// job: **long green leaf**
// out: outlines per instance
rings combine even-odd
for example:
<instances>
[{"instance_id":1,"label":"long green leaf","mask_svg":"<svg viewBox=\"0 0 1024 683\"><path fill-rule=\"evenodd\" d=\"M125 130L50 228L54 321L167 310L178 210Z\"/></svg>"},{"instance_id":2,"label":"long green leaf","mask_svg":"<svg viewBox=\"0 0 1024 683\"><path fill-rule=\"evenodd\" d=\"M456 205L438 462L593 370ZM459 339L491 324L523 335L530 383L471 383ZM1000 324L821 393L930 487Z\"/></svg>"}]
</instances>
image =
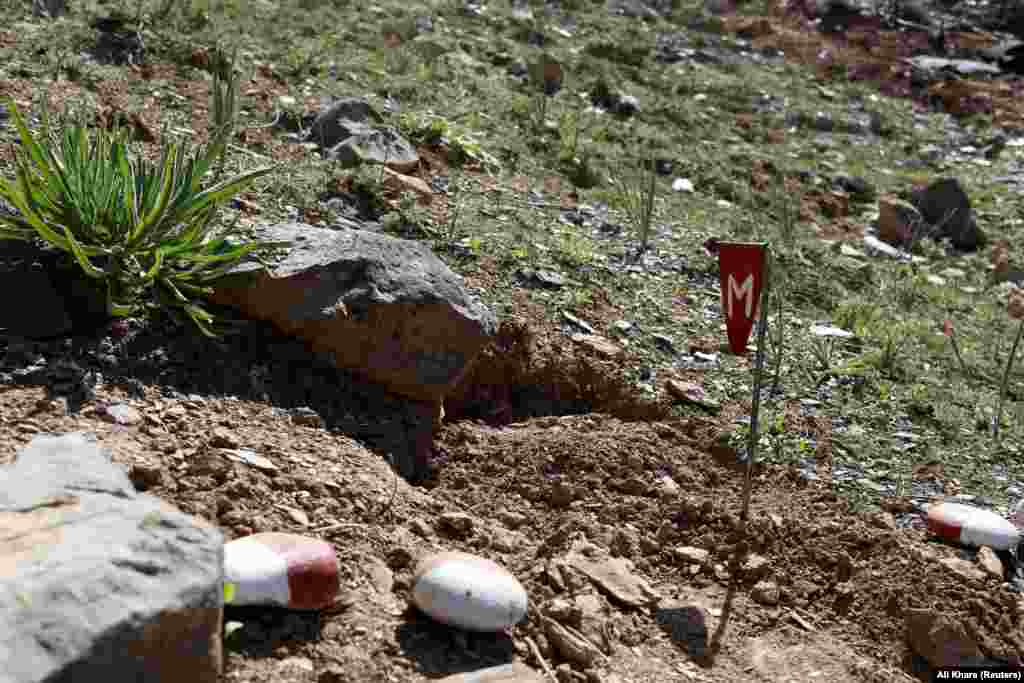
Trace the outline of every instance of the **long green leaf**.
<instances>
[{"instance_id":1,"label":"long green leaf","mask_svg":"<svg viewBox=\"0 0 1024 683\"><path fill-rule=\"evenodd\" d=\"M166 149L166 155L163 161L160 189L152 209L146 214L135 228L134 233L131 237L133 241L137 239L144 238L146 234L163 214L172 197L172 190L174 178L172 171L174 160L178 153L177 148L174 143L170 143Z\"/></svg>"},{"instance_id":2,"label":"long green leaf","mask_svg":"<svg viewBox=\"0 0 1024 683\"><path fill-rule=\"evenodd\" d=\"M20 192L10 198L11 203L18 209L21 214L33 227L41 237L53 245L70 252L70 247L65 238L54 231L47 225L43 217L39 215L29 203L27 199L31 192L30 183L23 169L19 168L18 175L19 188Z\"/></svg>"},{"instance_id":3,"label":"long green leaf","mask_svg":"<svg viewBox=\"0 0 1024 683\"><path fill-rule=\"evenodd\" d=\"M89 259L84 248L78 242L67 227L64 227L65 236L72 252L85 273L90 277L97 279L102 279L108 276L108 272L94 266Z\"/></svg>"},{"instance_id":4,"label":"long green leaf","mask_svg":"<svg viewBox=\"0 0 1024 683\"><path fill-rule=\"evenodd\" d=\"M197 211L205 209L208 205L218 204L233 196L257 179L274 171L276 167L271 166L258 169L234 177L199 193L195 198L194 205Z\"/></svg>"},{"instance_id":5,"label":"long green leaf","mask_svg":"<svg viewBox=\"0 0 1024 683\"><path fill-rule=\"evenodd\" d=\"M164 249L158 248L155 253L153 266L143 275L143 281L152 281L157 275L159 273L164 262Z\"/></svg>"},{"instance_id":6,"label":"long green leaf","mask_svg":"<svg viewBox=\"0 0 1024 683\"><path fill-rule=\"evenodd\" d=\"M206 336L215 339L217 335L210 324L212 322L212 318L206 311L199 307L194 305L184 307L189 316L200 331Z\"/></svg>"},{"instance_id":7,"label":"long green leaf","mask_svg":"<svg viewBox=\"0 0 1024 683\"><path fill-rule=\"evenodd\" d=\"M32 160L45 175L48 170L46 160L46 156L43 151L41 146L37 143L26 125L12 97L8 97L8 107L14 122L23 146Z\"/></svg>"}]
</instances>

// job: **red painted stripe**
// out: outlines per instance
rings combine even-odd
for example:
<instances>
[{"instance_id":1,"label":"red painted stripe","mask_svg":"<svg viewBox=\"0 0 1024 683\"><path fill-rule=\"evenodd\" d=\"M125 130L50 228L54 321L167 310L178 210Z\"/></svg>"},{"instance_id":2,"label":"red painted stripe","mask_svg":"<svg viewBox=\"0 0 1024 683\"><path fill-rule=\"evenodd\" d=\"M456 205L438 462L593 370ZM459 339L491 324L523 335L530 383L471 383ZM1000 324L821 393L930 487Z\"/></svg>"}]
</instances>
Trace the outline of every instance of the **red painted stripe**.
<instances>
[{"instance_id":1,"label":"red painted stripe","mask_svg":"<svg viewBox=\"0 0 1024 683\"><path fill-rule=\"evenodd\" d=\"M959 542L962 530L962 526L955 523L944 521L930 516L928 519L928 527L935 534L947 539Z\"/></svg>"},{"instance_id":2,"label":"red painted stripe","mask_svg":"<svg viewBox=\"0 0 1024 683\"><path fill-rule=\"evenodd\" d=\"M300 549L301 553L291 553L286 559L289 567L288 574L291 607L298 609L319 609L330 605L334 600L340 588L337 561L333 548L326 543L317 548L307 546Z\"/></svg>"}]
</instances>

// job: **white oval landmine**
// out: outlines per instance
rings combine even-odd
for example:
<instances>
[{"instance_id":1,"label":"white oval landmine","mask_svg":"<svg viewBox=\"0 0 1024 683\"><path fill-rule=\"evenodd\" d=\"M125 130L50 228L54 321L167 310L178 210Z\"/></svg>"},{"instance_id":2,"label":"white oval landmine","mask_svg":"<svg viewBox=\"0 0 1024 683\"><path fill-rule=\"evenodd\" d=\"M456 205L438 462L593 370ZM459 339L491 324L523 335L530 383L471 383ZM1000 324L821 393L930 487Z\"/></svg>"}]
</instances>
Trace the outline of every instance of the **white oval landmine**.
<instances>
[{"instance_id":1,"label":"white oval landmine","mask_svg":"<svg viewBox=\"0 0 1024 683\"><path fill-rule=\"evenodd\" d=\"M499 631L517 624L526 615L528 602L527 594L521 583L508 571L493 561L467 553L445 552L426 557L417 567L413 582L413 602L422 611L437 621L472 631L488 632Z\"/></svg>"}]
</instances>

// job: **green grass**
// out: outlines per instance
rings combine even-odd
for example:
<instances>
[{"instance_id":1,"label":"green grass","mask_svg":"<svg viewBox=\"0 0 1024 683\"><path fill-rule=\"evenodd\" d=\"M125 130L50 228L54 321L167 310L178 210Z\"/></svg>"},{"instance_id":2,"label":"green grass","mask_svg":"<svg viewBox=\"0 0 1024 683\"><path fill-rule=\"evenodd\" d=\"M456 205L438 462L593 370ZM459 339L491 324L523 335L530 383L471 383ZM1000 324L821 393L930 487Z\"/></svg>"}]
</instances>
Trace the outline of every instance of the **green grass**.
<instances>
[{"instance_id":1,"label":"green grass","mask_svg":"<svg viewBox=\"0 0 1024 683\"><path fill-rule=\"evenodd\" d=\"M945 114L915 112L908 101L884 97L864 83L827 82L794 63L663 65L652 58L656 33L678 31L699 10L681 2L669 21L643 22L606 13L604 3L576 2L569 24L535 6L533 28L547 38L543 49L526 43L523 23L512 20L509 2L494 0L483 17L464 14L455 2L408 3L383 0L368 10L363 3L290 0L171 2L166 17L143 30L150 63L177 65L152 79L134 77L126 67L98 66L71 57L95 39L86 22L112 5L76 2L68 18L49 23L31 17L24 3L0 0L0 11L18 37L16 46L0 41L0 82L67 88L90 108L102 104L105 83L123 81L123 109L136 112L154 101L169 129L202 129L179 82L208 83L210 75L189 63L194 47L237 49L241 79L237 131L265 126L284 95L298 103L325 95L366 95L380 109L389 98L401 104L390 122L418 143L446 142L454 187L447 200L457 207L455 222L434 224L430 214L406 203L395 229L431 244L455 271L471 276L483 268L497 268L487 302L500 314L514 309L515 270L523 266L563 271L572 282L560 293L530 290L554 323L565 308L584 312L603 292L622 318L675 338L684 351L690 339L726 339L719 318L702 312L718 302L716 261L700 247L708 237L768 240L784 257L783 357L767 359L768 371L779 365L781 395L764 402L761 413L771 421L800 399L815 398L821 383L835 384L818 415L842 420L848 430L833 435L833 457L865 463L872 481L905 481L913 465L937 459L969 492L1005 501L1005 484L992 478L992 464L1003 464L1009 478L1024 479L1018 444L1024 436L1024 375L1019 361L1009 377L999 446L988 429L1016 327L1007 317L1004 298L988 284L987 253L949 258L928 242L919 245L929 261L914 267L880 258L848 259L814 232L835 222L812 201L830 189L798 175L805 171L825 179L840 173L865 177L881 193L894 193L947 173L962 180L988 232L1010 240L1012 264L1022 260L1024 204L994 178L1005 173L1008 153L989 166L961 163L905 168L896 163L948 138ZM655 176L649 255L685 254L687 272L663 278L630 275L618 260L639 247L636 232L610 241L558 220L558 196L535 207L516 186L542 191L545 179L556 177L584 203L609 205L609 221L627 226L632 222L613 181L649 149L647 140L656 140L658 155L676 161L672 176ZM258 221L284 220L292 209L321 208L317 196L353 173L294 145L279 145L277 132L268 144L235 140L224 173L242 173L285 146L293 155L274 176L257 183L246 199L259 206ZM864 145L856 135L834 132L832 146L820 145L808 127L786 132L785 112L825 113L842 122L858 100L877 110L892 134ZM727 355L701 380L717 399L729 402L750 394L748 364ZM562 91L538 100L535 88L507 75L510 62L535 63L545 53L564 67ZM640 99L640 113L628 120L589 111L586 95L602 82ZM808 435L783 428L765 435L764 457L784 461L807 457ZM432 16L434 47L385 46L384 30L408 36L416 15ZM826 363L808 330L820 320L854 331L857 339L830 347ZM673 360L648 339L628 347L631 366L665 370ZM901 417L920 438L914 450L894 450L895 417ZM848 223L863 225L873 218L877 202L849 203ZM957 343L970 373L965 374L940 326L948 318L955 322ZM784 112L754 111L762 93L787 98ZM768 190L753 187L758 163L771 165ZM938 285L928 280L953 266L967 275ZM689 177L696 192L672 192L673 177ZM372 172L361 175L368 193L382 193ZM142 17L154 14L164 0L142 2ZM802 198L810 214L794 222L791 213ZM690 32L708 45L730 37ZM10 126L0 128L0 144L14 142ZM970 124L983 136L988 125L983 116ZM10 159L0 156L0 172L11 173ZM467 251L454 248L461 239L474 246ZM122 8L133 17L135 2Z\"/></svg>"}]
</instances>

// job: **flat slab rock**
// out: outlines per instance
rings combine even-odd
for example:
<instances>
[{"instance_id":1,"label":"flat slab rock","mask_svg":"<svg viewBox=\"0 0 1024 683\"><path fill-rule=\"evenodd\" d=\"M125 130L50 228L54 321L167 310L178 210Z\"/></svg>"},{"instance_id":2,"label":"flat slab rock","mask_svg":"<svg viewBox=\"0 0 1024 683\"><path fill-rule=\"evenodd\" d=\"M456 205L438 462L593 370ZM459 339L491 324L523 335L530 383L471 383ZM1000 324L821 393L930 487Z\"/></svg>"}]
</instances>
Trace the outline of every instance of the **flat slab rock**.
<instances>
[{"instance_id":1,"label":"flat slab rock","mask_svg":"<svg viewBox=\"0 0 1024 683\"><path fill-rule=\"evenodd\" d=\"M624 558L600 557L591 558L577 552L573 552L565 557L565 563L585 576L600 590L616 601L629 607L642 608L658 598L657 594L644 579L635 573L630 562Z\"/></svg>"},{"instance_id":2,"label":"flat slab rock","mask_svg":"<svg viewBox=\"0 0 1024 683\"><path fill-rule=\"evenodd\" d=\"M127 476L87 434L37 436L9 466L0 467L0 659L4 683L97 681L123 683L140 681L210 683L218 682L222 667L221 641L223 536L217 529L153 497L136 492Z\"/></svg>"}]
</instances>

